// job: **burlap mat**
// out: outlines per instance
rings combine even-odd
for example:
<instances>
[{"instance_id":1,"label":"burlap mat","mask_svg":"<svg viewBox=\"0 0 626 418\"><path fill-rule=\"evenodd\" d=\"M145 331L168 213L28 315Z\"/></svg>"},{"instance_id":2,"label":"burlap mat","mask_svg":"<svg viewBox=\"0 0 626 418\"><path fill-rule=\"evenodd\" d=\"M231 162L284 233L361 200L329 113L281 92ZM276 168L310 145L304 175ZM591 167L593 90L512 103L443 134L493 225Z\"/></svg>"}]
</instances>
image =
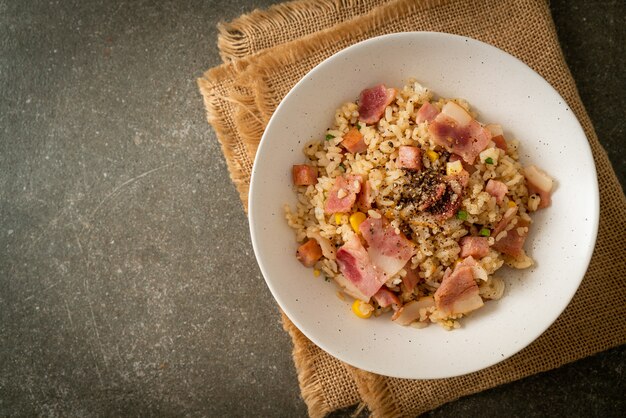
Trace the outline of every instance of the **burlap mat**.
<instances>
[{"instance_id":1,"label":"burlap mat","mask_svg":"<svg viewBox=\"0 0 626 418\"><path fill-rule=\"evenodd\" d=\"M215 130L227 161L230 173L245 207L253 158L264 128L276 106L293 85L315 65L332 54L356 42L382 34L405 31L440 31L468 36L494 45L521 59L538 72L559 91L581 122L593 151L600 189L601 211L598 238L591 263L580 288L564 313L538 340L508 360L484 370L456 378L418 381L383 377L356 369L340 362L308 341L283 314L283 323L293 340L293 354L303 397L311 416L323 416L336 409L363 402L374 416L414 416L457 398L559 366L626 342L626 262L624 258L624 243L626 239L626 200L610 163L598 140L563 57L547 5L543 0L463 1L452 2L448 0L396 1L301 0L274 7L264 12L255 12L220 27L219 47L226 64L206 72L199 82L207 110L208 120Z\"/></svg>"}]
</instances>

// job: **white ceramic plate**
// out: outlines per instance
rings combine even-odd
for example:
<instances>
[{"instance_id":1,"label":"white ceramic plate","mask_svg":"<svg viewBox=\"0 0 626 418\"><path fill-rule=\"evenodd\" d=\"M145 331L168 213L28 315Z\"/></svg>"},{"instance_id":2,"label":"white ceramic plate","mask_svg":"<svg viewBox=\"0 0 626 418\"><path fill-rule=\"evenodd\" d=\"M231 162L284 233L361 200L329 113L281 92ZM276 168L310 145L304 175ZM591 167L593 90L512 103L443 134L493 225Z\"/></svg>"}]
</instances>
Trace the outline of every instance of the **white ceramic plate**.
<instances>
[{"instance_id":1,"label":"white ceramic plate","mask_svg":"<svg viewBox=\"0 0 626 418\"><path fill-rule=\"evenodd\" d=\"M587 268L595 243L599 213L599 200L595 167L585 134L567 104L547 82L522 62L497 48L472 39L443 33L419 32L393 34L368 40L341 51L314 68L286 96L272 117L264 134L255 160L249 197L250 228L255 254L268 286L284 312L307 337L330 354L358 368L384 375L405 378L442 378L466 374L492 365L520 351L545 331L563 311L575 293ZM536 267L521 271L507 269L499 271L508 285L502 300L488 302L484 307L463 320L461 329L447 331L435 324L420 330L393 324L389 315L363 320L351 313L349 300L343 301L336 296L336 285L314 277L311 270L303 267L295 258L297 243L284 218L283 204L295 205L296 197L292 189L291 166L305 161L301 150L305 142L322 137L333 121L335 109L345 102L356 100L362 89L381 83L398 88L403 86L409 77L414 77L439 97L464 97L478 113L481 122L502 124L507 138L518 138L521 143L520 157L523 164L537 164L555 178L557 184L552 206L533 215L535 222L525 247L536 262Z\"/></svg>"}]
</instances>

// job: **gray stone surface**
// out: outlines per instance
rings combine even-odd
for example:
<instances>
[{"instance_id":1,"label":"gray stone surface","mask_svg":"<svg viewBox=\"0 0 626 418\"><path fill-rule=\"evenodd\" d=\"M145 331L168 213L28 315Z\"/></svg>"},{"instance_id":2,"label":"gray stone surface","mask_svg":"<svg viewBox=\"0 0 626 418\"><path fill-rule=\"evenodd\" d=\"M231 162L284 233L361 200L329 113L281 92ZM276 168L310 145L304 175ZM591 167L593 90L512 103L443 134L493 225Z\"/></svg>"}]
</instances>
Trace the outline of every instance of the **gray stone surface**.
<instances>
[{"instance_id":1,"label":"gray stone surface","mask_svg":"<svg viewBox=\"0 0 626 418\"><path fill-rule=\"evenodd\" d=\"M134 416L138 415L193 416L304 416L307 411L299 395L288 336L282 331L277 308L257 268L251 248L246 220L213 133L208 127L194 78L218 62L215 24L273 1L43 1L21 2L0 0L0 327L0 416ZM558 1L550 4L566 56L599 135L624 185L626 170L624 154L625 62L626 9L622 1ZM624 415L624 348L617 348L561 368L453 402L433 412L431 416L485 415L542 416L551 414L605 416Z\"/></svg>"}]
</instances>

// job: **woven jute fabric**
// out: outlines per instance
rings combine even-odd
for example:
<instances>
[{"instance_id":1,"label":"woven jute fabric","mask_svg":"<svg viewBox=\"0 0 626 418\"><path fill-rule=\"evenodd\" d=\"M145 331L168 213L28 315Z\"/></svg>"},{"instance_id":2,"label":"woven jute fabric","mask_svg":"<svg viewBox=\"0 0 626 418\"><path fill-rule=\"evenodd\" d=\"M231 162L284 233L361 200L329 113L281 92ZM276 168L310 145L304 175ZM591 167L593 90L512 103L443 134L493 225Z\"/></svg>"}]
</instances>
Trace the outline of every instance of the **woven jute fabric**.
<instances>
[{"instance_id":1,"label":"woven jute fabric","mask_svg":"<svg viewBox=\"0 0 626 418\"><path fill-rule=\"evenodd\" d=\"M390 378L358 370L341 362L315 346L283 315L283 325L293 339L293 354L303 397L312 416L323 416L336 409L362 402L376 416L413 416L457 398L556 367L626 342L626 266L623 243L626 239L626 199L608 159L598 140L562 54L547 4L541 0L476 0L370 1L358 14L348 6L353 2L302 0L277 6L264 12L255 12L223 26L219 45L227 64L207 71L199 81L209 120L221 143L231 176L240 194L245 208L253 159L264 128L277 105L294 84L319 62L338 51L359 41L383 34L406 31L439 31L469 36L499 47L524 61L558 90L580 121L590 143L598 173L601 212L597 243L588 271L572 302L555 323L537 340L519 353L488 369L455 378L432 380L413 380ZM332 10L333 16L319 23L319 10ZM285 21L299 28L284 29ZM238 36L229 38L229 31Z\"/></svg>"}]
</instances>

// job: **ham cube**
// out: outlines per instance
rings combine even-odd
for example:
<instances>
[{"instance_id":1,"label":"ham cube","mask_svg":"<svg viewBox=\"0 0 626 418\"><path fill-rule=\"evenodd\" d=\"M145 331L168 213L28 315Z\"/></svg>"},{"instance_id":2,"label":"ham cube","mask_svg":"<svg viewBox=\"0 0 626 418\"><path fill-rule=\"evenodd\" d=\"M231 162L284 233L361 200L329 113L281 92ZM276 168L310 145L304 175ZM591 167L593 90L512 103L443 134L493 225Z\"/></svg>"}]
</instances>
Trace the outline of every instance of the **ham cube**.
<instances>
[{"instance_id":1,"label":"ham cube","mask_svg":"<svg viewBox=\"0 0 626 418\"><path fill-rule=\"evenodd\" d=\"M309 239L303 244L299 247L296 254L296 258L306 267L312 267L323 255L321 247L315 239Z\"/></svg>"},{"instance_id":2,"label":"ham cube","mask_svg":"<svg viewBox=\"0 0 626 418\"><path fill-rule=\"evenodd\" d=\"M361 153L367 151L367 146L364 140L364 137L356 127L352 127L343 137L341 144L351 153Z\"/></svg>"},{"instance_id":3,"label":"ham cube","mask_svg":"<svg viewBox=\"0 0 626 418\"><path fill-rule=\"evenodd\" d=\"M421 155L421 151L419 147L411 146L400 146L398 152L399 152L398 157L396 164L398 168L404 168L410 170L419 171L422 167Z\"/></svg>"},{"instance_id":4,"label":"ham cube","mask_svg":"<svg viewBox=\"0 0 626 418\"><path fill-rule=\"evenodd\" d=\"M461 250L460 257L463 258L471 256L473 257L480 258L484 257L489 254L489 241L487 237L464 236L460 241Z\"/></svg>"},{"instance_id":5,"label":"ham cube","mask_svg":"<svg viewBox=\"0 0 626 418\"><path fill-rule=\"evenodd\" d=\"M308 165L293 165L292 172L294 185L299 186L306 185L304 186L313 185L317 184L318 171L317 167L315 167Z\"/></svg>"},{"instance_id":6,"label":"ham cube","mask_svg":"<svg viewBox=\"0 0 626 418\"><path fill-rule=\"evenodd\" d=\"M387 88L383 83L372 88L363 90L360 94L358 111L360 120L366 123L372 124L378 122L384 113L387 106L391 104L395 98L396 94L396 90L392 88Z\"/></svg>"},{"instance_id":7,"label":"ham cube","mask_svg":"<svg viewBox=\"0 0 626 418\"><path fill-rule=\"evenodd\" d=\"M450 273L448 272L444 277L440 286L434 294L435 303L437 310L446 315L464 314L470 312L483 306L483 301L479 294L479 289L473 277L473 272L471 267L463 266Z\"/></svg>"},{"instance_id":8,"label":"ham cube","mask_svg":"<svg viewBox=\"0 0 626 418\"><path fill-rule=\"evenodd\" d=\"M501 182L496 180L490 179L487 184L485 190L486 192L495 197L498 204L502 202L504 197L508 192L508 188L505 184Z\"/></svg>"},{"instance_id":9,"label":"ham cube","mask_svg":"<svg viewBox=\"0 0 626 418\"><path fill-rule=\"evenodd\" d=\"M352 208L356 200L357 194L360 192L363 179L360 175L345 175L336 178L333 187L330 191L325 206L325 213L328 214L349 212Z\"/></svg>"}]
</instances>

